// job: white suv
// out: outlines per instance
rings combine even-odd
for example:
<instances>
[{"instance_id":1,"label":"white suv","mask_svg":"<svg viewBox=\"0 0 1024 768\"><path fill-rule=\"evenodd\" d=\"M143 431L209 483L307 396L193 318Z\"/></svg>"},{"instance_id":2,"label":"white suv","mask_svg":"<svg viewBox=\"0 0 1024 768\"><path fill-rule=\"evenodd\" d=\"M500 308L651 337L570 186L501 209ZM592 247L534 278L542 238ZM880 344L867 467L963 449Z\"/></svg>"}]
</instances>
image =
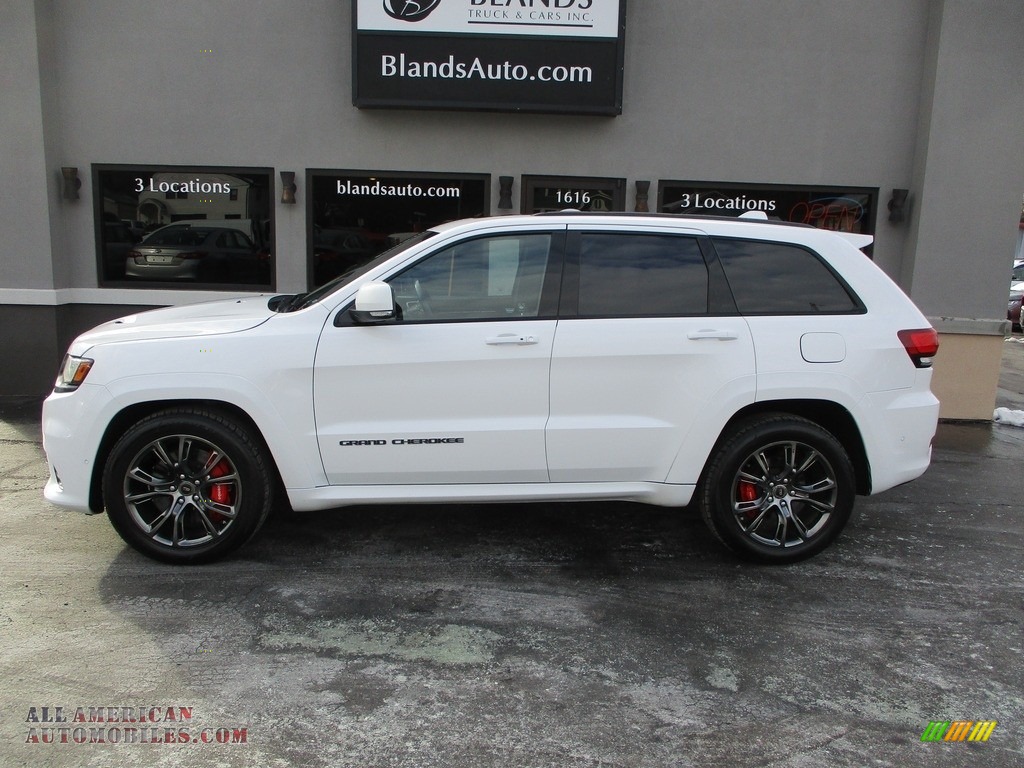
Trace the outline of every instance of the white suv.
<instances>
[{"instance_id":1,"label":"white suv","mask_svg":"<svg viewBox=\"0 0 1024 768\"><path fill-rule=\"evenodd\" d=\"M695 501L713 532L740 556L785 563L815 554L834 540L848 521L856 494L876 493L920 476L928 466L939 406L929 387L937 334L907 297L860 250L871 238L757 220L564 213L457 221L417 235L365 266L305 295L246 298L144 312L101 325L74 340L43 413L44 444L51 471L44 495L52 502L86 512L106 512L128 544L161 561L194 562L217 558L248 541L274 507L310 511L349 504L617 499L680 507Z\"/></svg>"}]
</instances>

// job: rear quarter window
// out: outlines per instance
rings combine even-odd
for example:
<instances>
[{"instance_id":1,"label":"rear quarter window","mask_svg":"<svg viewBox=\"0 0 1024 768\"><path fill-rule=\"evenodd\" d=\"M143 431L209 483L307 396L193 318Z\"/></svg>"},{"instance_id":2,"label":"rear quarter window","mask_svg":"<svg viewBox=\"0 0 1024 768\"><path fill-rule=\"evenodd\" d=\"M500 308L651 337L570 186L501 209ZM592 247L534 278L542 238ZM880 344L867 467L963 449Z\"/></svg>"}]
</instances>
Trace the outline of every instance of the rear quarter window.
<instances>
[{"instance_id":1,"label":"rear quarter window","mask_svg":"<svg viewBox=\"0 0 1024 768\"><path fill-rule=\"evenodd\" d=\"M835 272L815 253L805 248L791 244L721 238L714 238L713 242L739 310L741 314L846 314L863 312L863 305Z\"/></svg>"}]
</instances>

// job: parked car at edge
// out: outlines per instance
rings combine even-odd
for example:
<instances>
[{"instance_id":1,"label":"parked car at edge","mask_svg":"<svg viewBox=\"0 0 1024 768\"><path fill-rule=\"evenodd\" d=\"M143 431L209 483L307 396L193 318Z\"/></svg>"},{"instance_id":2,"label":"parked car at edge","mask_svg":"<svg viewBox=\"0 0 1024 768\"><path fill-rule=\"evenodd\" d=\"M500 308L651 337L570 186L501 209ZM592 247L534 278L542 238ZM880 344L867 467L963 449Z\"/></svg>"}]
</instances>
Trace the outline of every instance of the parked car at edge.
<instances>
[{"instance_id":1,"label":"parked car at edge","mask_svg":"<svg viewBox=\"0 0 1024 768\"><path fill-rule=\"evenodd\" d=\"M1014 266L1011 278L1010 294L1009 295L1007 313L1007 319L1011 321L1013 331L1022 331L1022 305L1024 305L1024 262L1017 262Z\"/></svg>"},{"instance_id":2,"label":"parked car at edge","mask_svg":"<svg viewBox=\"0 0 1024 768\"><path fill-rule=\"evenodd\" d=\"M452 222L416 235L349 275L303 295L247 298L144 312L98 326L72 342L43 411L44 444L50 472L44 495L55 504L107 516L125 541L147 555L174 563L217 559L248 541L272 510L315 510L355 504L615 499L678 507L694 503L715 535L741 556L769 562L790 562L816 554L836 540L852 513L855 495L877 493L920 476L928 466L939 404L929 389L938 336L905 294L860 250L872 238L759 220L565 213Z\"/></svg>"},{"instance_id":3,"label":"parked car at edge","mask_svg":"<svg viewBox=\"0 0 1024 768\"><path fill-rule=\"evenodd\" d=\"M1022 305L1024 305L1024 290L1019 289L1015 291L1011 291L1008 303L1007 318L1011 323L1013 331L1018 332L1022 331Z\"/></svg>"}]
</instances>

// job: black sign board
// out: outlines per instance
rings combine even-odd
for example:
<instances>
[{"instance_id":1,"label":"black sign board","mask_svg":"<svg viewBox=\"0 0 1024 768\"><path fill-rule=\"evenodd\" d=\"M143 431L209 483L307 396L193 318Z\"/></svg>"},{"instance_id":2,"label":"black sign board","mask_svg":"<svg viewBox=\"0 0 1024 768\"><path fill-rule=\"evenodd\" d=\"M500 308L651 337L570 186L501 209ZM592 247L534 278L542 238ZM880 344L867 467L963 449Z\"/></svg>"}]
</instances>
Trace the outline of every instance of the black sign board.
<instances>
[{"instance_id":1,"label":"black sign board","mask_svg":"<svg viewBox=\"0 0 1024 768\"><path fill-rule=\"evenodd\" d=\"M537 213L569 209L600 212L605 211L623 211L625 202L625 180L614 178L523 176L522 183L522 213Z\"/></svg>"},{"instance_id":2,"label":"black sign board","mask_svg":"<svg viewBox=\"0 0 1024 768\"><path fill-rule=\"evenodd\" d=\"M663 212L702 215L737 216L750 211L761 211L771 219L807 224L818 228L873 235L877 206L878 190L874 188L809 186L765 185L707 182L659 181L659 210Z\"/></svg>"},{"instance_id":3,"label":"black sign board","mask_svg":"<svg viewBox=\"0 0 1024 768\"><path fill-rule=\"evenodd\" d=\"M364 0L354 0L353 103L359 107L417 108L611 115L621 114L624 43L625 0Z\"/></svg>"}]
</instances>

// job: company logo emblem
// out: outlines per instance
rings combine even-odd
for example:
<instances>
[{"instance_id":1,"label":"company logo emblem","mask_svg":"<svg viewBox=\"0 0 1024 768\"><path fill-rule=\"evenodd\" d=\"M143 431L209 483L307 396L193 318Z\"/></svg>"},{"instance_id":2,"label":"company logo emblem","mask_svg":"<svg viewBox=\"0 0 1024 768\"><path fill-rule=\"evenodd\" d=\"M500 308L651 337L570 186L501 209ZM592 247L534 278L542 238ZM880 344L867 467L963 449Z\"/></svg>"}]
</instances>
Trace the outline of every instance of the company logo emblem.
<instances>
[{"instance_id":1,"label":"company logo emblem","mask_svg":"<svg viewBox=\"0 0 1024 768\"><path fill-rule=\"evenodd\" d=\"M441 0L383 0L383 8L389 16L398 20L410 22L417 22L424 19L440 4Z\"/></svg>"},{"instance_id":2,"label":"company logo emblem","mask_svg":"<svg viewBox=\"0 0 1024 768\"><path fill-rule=\"evenodd\" d=\"M997 721L931 721L921 736L921 742L955 741L987 742L997 725Z\"/></svg>"}]
</instances>

